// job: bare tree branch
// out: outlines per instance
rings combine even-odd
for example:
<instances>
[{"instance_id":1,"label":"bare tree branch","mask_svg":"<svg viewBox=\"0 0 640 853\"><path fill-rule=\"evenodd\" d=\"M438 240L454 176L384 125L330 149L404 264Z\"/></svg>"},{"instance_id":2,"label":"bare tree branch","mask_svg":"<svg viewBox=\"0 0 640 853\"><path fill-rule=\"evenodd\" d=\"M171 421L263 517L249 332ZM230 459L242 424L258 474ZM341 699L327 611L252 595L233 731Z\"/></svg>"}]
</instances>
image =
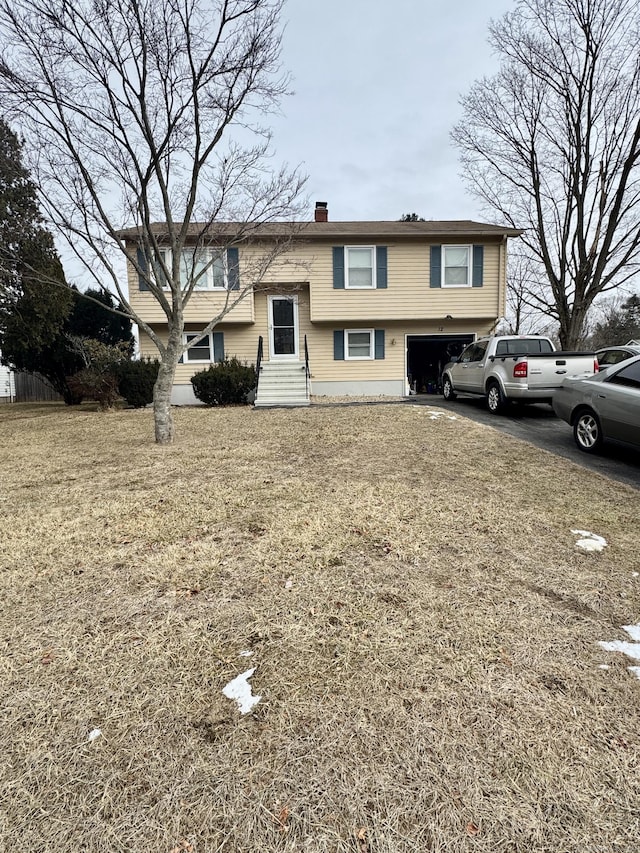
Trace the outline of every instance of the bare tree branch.
<instances>
[{"instance_id":1,"label":"bare tree branch","mask_svg":"<svg viewBox=\"0 0 640 853\"><path fill-rule=\"evenodd\" d=\"M584 333L588 309L599 294L613 290L636 273L640 259L640 53L636 50L640 28L640 8L636 0L519 0L515 10L490 26L490 42L501 60L500 72L492 79L477 81L462 101L464 117L451 135L461 151L463 171L472 192L491 210L514 226L526 229L522 239L532 263L539 268L537 280L548 284L530 290L527 300L558 322L561 344L575 349Z\"/></svg>"},{"instance_id":2,"label":"bare tree branch","mask_svg":"<svg viewBox=\"0 0 640 853\"><path fill-rule=\"evenodd\" d=\"M270 165L270 135L261 122L288 92L289 79L280 69L282 0L14 0L0 0L0 89L6 114L20 127L31 150L31 173L39 188L43 212L85 266L94 283L116 291L123 311L151 338L160 352L161 364L154 397L156 439L164 443L173 440L170 393L177 362L184 349L184 311L206 270L195 260L211 250L210 265L230 246L244 245L259 226L278 220L297 220L304 181L296 171ZM208 334L263 278L270 264L286 251L297 226L290 225L244 276L241 290L227 292L223 307L208 319L202 334ZM166 316L168 335L166 340L133 309L120 274L123 256L130 263ZM124 228L135 228L140 253L131 254L121 237ZM192 266L185 269L185 249L191 250Z\"/></svg>"}]
</instances>

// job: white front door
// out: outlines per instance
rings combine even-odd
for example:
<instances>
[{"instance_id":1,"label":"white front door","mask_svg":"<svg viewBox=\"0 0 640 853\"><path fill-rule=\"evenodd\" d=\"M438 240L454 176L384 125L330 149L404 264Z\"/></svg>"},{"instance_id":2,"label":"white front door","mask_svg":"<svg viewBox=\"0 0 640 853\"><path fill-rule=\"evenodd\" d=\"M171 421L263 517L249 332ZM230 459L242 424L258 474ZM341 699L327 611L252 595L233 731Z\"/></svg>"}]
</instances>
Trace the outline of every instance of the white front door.
<instances>
[{"instance_id":1,"label":"white front door","mask_svg":"<svg viewBox=\"0 0 640 853\"><path fill-rule=\"evenodd\" d=\"M287 360L297 360L299 356L298 340L299 336L298 321L298 305L297 296L269 296L269 323L270 359Z\"/></svg>"}]
</instances>

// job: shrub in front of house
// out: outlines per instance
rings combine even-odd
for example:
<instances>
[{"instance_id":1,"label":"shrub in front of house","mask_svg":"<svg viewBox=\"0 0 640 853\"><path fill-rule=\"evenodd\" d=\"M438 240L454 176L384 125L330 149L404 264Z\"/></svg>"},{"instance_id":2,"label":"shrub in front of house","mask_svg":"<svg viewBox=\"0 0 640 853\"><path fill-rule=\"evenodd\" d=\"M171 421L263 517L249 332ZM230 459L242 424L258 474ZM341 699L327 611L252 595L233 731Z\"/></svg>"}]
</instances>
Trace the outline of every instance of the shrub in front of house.
<instances>
[{"instance_id":1,"label":"shrub in front of house","mask_svg":"<svg viewBox=\"0 0 640 853\"><path fill-rule=\"evenodd\" d=\"M160 362L156 359L142 359L137 361L125 361L120 364L118 370L118 385L120 394L125 400L128 405L137 408L146 406L153 401L153 390L157 378Z\"/></svg>"},{"instance_id":2,"label":"shrub in front of house","mask_svg":"<svg viewBox=\"0 0 640 853\"><path fill-rule=\"evenodd\" d=\"M101 410L106 411L113 408L119 397L118 382L118 371L119 365L128 358L126 341L114 345L106 344L97 340L78 337L70 338L72 345L85 363L85 367L74 375L67 377L67 384L72 393L80 399L96 400Z\"/></svg>"},{"instance_id":3,"label":"shrub in front of house","mask_svg":"<svg viewBox=\"0 0 640 853\"><path fill-rule=\"evenodd\" d=\"M113 373L92 367L88 367L66 379L71 392L79 400L85 399L92 400L98 403L101 410L106 411L114 407L119 397L117 376Z\"/></svg>"},{"instance_id":4,"label":"shrub in front of house","mask_svg":"<svg viewBox=\"0 0 640 853\"><path fill-rule=\"evenodd\" d=\"M246 404L248 395L256 387L256 375L255 366L239 361L235 356L224 360L194 375L191 380L195 397L208 406L240 405Z\"/></svg>"}]
</instances>

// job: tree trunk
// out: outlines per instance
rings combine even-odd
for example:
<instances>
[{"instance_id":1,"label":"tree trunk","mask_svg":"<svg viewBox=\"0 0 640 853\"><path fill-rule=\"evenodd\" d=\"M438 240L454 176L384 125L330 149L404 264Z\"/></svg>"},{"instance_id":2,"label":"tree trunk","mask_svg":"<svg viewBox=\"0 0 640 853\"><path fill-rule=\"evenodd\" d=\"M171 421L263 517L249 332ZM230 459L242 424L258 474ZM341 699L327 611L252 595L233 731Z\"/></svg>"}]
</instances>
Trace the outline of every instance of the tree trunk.
<instances>
[{"instance_id":1,"label":"tree trunk","mask_svg":"<svg viewBox=\"0 0 640 853\"><path fill-rule=\"evenodd\" d=\"M562 350L569 351L579 350L583 339L586 317L586 309L581 306L576 306L575 303L573 307L567 316L561 319L559 334L560 342Z\"/></svg>"},{"instance_id":2,"label":"tree trunk","mask_svg":"<svg viewBox=\"0 0 640 853\"><path fill-rule=\"evenodd\" d=\"M172 444L174 437L174 425L171 407L171 393L182 340L182 323L172 323L169 327L169 337L167 348L163 354L154 388L153 403L155 434L156 443L163 445Z\"/></svg>"}]
</instances>

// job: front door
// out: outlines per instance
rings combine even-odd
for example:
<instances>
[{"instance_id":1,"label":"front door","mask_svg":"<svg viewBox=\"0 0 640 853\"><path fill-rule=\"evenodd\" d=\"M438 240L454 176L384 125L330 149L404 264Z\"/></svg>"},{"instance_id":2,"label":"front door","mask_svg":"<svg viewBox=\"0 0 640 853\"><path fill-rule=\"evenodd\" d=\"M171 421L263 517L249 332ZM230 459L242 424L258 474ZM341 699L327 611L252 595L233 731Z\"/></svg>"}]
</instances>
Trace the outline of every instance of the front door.
<instances>
[{"instance_id":1,"label":"front door","mask_svg":"<svg viewBox=\"0 0 640 853\"><path fill-rule=\"evenodd\" d=\"M269 324L270 358L281 360L298 360L298 311L297 296L269 296Z\"/></svg>"}]
</instances>

